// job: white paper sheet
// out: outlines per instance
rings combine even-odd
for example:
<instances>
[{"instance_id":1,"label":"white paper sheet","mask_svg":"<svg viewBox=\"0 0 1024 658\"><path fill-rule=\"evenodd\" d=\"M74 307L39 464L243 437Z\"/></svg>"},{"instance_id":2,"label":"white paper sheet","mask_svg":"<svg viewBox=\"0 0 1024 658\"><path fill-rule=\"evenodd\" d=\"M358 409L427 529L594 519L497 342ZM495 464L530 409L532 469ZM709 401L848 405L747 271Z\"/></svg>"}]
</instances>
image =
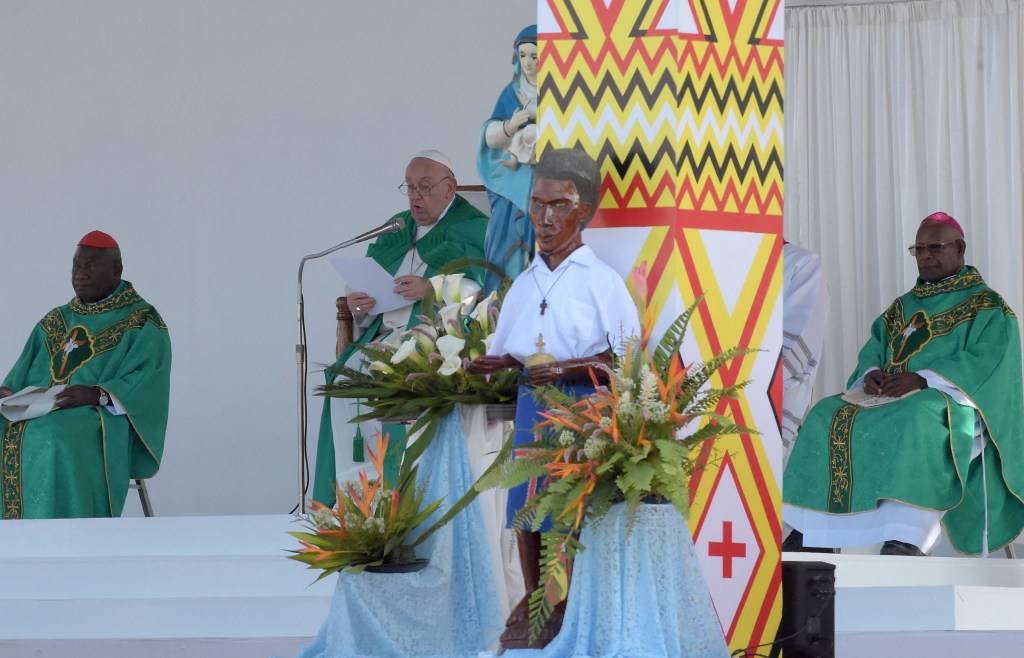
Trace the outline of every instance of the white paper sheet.
<instances>
[{"instance_id":1,"label":"white paper sheet","mask_svg":"<svg viewBox=\"0 0 1024 658\"><path fill-rule=\"evenodd\" d=\"M7 397L0 400L0 413L11 422L15 422L39 417L48 413L53 410L56 396L65 389L65 385L57 385L49 389L40 387L27 387Z\"/></svg>"},{"instance_id":2,"label":"white paper sheet","mask_svg":"<svg viewBox=\"0 0 1024 658\"><path fill-rule=\"evenodd\" d=\"M393 292L395 285L395 277L390 274L374 260L368 257L346 257L339 256L330 258L331 263L342 278L352 291L364 292L376 300L373 313L382 313L410 305L409 301Z\"/></svg>"}]
</instances>

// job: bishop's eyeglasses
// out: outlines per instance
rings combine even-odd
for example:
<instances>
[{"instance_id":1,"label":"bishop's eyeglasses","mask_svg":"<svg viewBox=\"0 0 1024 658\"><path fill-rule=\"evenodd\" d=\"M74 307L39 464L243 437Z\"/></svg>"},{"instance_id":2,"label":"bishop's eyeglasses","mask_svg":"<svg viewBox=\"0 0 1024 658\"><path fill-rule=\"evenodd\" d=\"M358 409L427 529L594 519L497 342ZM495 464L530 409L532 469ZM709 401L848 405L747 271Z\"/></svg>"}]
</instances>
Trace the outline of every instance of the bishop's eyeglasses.
<instances>
[{"instance_id":1,"label":"bishop's eyeglasses","mask_svg":"<svg viewBox=\"0 0 1024 658\"><path fill-rule=\"evenodd\" d=\"M938 253L947 246L952 244L956 244L960 240L951 240L953 241L914 244L909 246L907 248L911 256L916 257L926 251L934 254Z\"/></svg>"}]
</instances>

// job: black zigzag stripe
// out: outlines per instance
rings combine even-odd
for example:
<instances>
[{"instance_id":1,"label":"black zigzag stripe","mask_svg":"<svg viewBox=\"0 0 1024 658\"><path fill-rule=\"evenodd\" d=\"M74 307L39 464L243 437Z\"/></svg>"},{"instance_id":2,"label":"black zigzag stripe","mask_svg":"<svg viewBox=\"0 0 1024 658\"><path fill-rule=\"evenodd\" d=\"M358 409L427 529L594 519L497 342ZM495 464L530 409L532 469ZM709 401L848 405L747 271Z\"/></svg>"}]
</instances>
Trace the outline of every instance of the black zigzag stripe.
<instances>
[{"instance_id":1,"label":"black zigzag stripe","mask_svg":"<svg viewBox=\"0 0 1024 658\"><path fill-rule=\"evenodd\" d=\"M773 81L768 87L767 92L763 97L759 86L752 84L747 85L745 93L741 93L740 88L733 78L729 79L721 94L718 87L714 85L702 84L689 75L685 75L680 90L679 100L681 101L688 96L692 98L694 104L700 111L708 100L709 95L714 97L715 106L724 110L730 100L734 101L741 112L746 112L751 103L755 103L761 114L766 114L773 102L778 103L781 110L783 103L783 94L778 84Z\"/></svg>"},{"instance_id":2,"label":"black zigzag stripe","mask_svg":"<svg viewBox=\"0 0 1024 658\"><path fill-rule=\"evenodd\" d=\"M688 163L697 176L704 175L707 167L711 167L718 179L723 179L728 172L733 171L741 177L746 177L752 167L756 172L759 180L765 181L770 172L776 171L781 178L784 172L781 156L775 148L771 150L766 161L762 162L755 150L749 150L745 158L741 158L736 149L731 145L727 147L720 161L716 152L711 149L702 149L699 158L690 144L684 144L678 155L673 144L665 139L652 154L647 154L650 146L637 139L630 144L625 155L621 156L613 145L606 141L602 143L596 159L600 163L610 162L619 179L625 178L634 162L639 161L643 172L651 179L655 178L657 169L667 160L672 162L672 171L676 172L681 171L684 164ZM567 143L566 147L572 147L575 143Z\"/></svg>"},{"instance_id":3,"label":"black zigzag stripe","mask_svg":"<svg viewBox=\"0 0 1024 658\"><path fill-rule=\"evenodd\" d=\"M645 150L645 146L635 139L625 156L621 157L613 146L607 141L603 142L598 155L598 163L610 161L620 180L624 178L635 161L639 161L642 169L648 178L653 179L659 166L667 159L672 164L671 171L677 171L677 153L672 143L666 139L651 155ZM649 150L651 145L645 145Z\"/></svg>"},{"instance_id":4,"label":"black zigzag stripe","mask_svg":"<svg viewBox=\"0 0 1024 658\"><path fill-rule=\"evenodd\" d=\"M573 24L573 28L569 33L571 39L578 40L585 40L589 38L589 36L582 23L572 1L566 3L566 8Z\"/></svg>"},{"instance_id":5,"label":"black zigzag stripe","mask_svg":"<svg viewBox=\"0 0 1024 658\"><path fill-rule=\"evenodd\" d=\"M636 38L646 36L648 29L639 27L646 21L652 10L653 0L645 0L644 4L639 13L636 21L632 27L629 34L629 38Z\"/></svg>"},{"instance_id":6,"label":"black zigzag stripe","mask_svg":"<svg viewBox=\"0 0 1024 658\"><path fill-rule=\"evenodd\" d=\"M603 75L595 88L591 88L586 80L581 76L577 76L572 79L564 93L557 86L551 76L546 78L540 88L540 94L554 99L558 108L563 111L568 110L570 100L578 102L577 95L581 95L589 107L596 107L599 101L606 102L609 97L614 98L619 107L639 94L650 107L667 87L676 100L680 99L674 73L665 69L660 76L650 85L643 71L637 70L622 88L610 74Z\"/></svg>"},{"instance_id":7,"label":"black zigzag stripe","mask_svg":"<svg viewBox=\"0 0 1024 658\"><path fill-rule=\"evenodd\" d=\"M684 76L681 86L677 86L674 72L665 69L651 85L642 71L636 70L623 87L609 74L604 75L593 89L580 74L570 80L564 92L557 85L553 77L546 78L539 89L543 97L553 99L557 107L563 112L568 111L570 102L579 102L577 95L582 96L587 106L594 108L601 102L608 102L609 98L613 99L620 108L640 94L649 108L667 88L680 105L688 97L699 111L703 111L705 104L713 98L714 107L725 108L731 100L744 114L753 103L761 114L766 114L774 102L783 108L783 95L780 86L773 81L763 96L760 86L749 84L743 92L734 79L730 78L721 90L713 85L702 84L689 75Z\"/></svg>"},{"instance_id":8,"label":"black zigzag stripe","mask_svg":"<svg viewBox=\"0 0 1024 658\"><path fill-rule=\"evenodd\" d=\"M783 177L783 169L782 158L776 149L771 150L766 161L762 162L757 153L751 149L742 161L735 148L731 145L727 147L723 159L719 161L715 152L710 149L702 149L703 153L698 160L695 156L693 150L687 142L683 146L681 154L681 163L689 163L692 169L699 175L703 175L708 165L713 169L717 178L722 179L729 170L733 169L742 177L746 177L751 168L755 169L758 179L762 182L766 180L770 171L776 170L779 176Z\"/></svg>"}]
</instances>

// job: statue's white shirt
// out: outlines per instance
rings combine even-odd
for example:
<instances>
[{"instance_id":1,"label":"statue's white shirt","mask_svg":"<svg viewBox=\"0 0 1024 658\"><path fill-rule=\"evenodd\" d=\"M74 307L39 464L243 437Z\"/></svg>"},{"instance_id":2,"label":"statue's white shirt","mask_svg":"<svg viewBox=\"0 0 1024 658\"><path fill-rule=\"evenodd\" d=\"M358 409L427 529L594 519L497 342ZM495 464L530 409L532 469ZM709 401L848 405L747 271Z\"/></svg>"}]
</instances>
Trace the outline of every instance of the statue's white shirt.
<instances>
[{"instance_id":1,"label":"statue's white shirt","mask_svg":"<svg viewBox=\"0 0 1024 658\"><path fill-rule=\"evenodd\" d=\"M583 245L571 253L553 272L539 254L514 282L503 302L496 332L488 354L509 354L524 364L526 357L537 352L538 335L543 334L544 350L558 360L588 357L603 353L610 348L619 351L624 339L641 334L636 307L620 275L597 257L589 246ZM547 303L542 316L540 307L543 301Z\"/></svg>"}]
</instances>

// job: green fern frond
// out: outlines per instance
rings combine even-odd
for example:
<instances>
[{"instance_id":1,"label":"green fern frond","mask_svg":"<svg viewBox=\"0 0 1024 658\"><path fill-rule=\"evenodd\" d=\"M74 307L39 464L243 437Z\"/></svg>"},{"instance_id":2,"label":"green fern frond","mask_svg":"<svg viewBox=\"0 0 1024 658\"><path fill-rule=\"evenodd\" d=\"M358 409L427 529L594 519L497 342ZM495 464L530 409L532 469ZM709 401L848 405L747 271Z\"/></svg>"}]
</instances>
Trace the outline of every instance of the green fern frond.
<instances>
[{"instance_id":1,"label":"green fern frond","mask_svg":"<svg viewBox=\"0 0 1024 658\"><path fill-rule=\"evenodd\" d=\"M675 319L665 332L653 354L653 361L659 375L664 378L673 360L680 351L688 326L691 317L703 299L703 293L679 316Z\"/></svg>"}]
</instances>

